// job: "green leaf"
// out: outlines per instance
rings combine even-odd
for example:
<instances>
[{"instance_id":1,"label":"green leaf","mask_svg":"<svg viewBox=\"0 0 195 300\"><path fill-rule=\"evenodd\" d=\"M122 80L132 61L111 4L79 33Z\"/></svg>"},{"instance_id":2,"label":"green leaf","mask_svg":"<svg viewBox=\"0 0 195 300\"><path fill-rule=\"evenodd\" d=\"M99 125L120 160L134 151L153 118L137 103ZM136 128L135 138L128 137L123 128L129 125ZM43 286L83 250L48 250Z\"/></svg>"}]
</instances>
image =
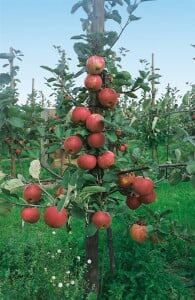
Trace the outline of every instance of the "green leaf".
<instances>
[{"instance_id":1,"label":"green leaf","mask_svg":"<svg viewBox=\"0 0 195 300\"><path fill-rule=\"evenodd\" d=\"M186 169L189 174L191 174L195 175L195 161L191 161L189 162L188 163Z\"/></svg>"},{"instance_id":2,"label":"green leaf","mask_svg":"<svg viewBox=\"0 0 195 300\"><path fill-rule=\"evenodd\" d=\"M168 180L171 185L175 185L182 181L182 175L181 170L174 170L174 172L173 170L171 174L168 179Z\"/></svg>"},{"instance_id":3,"label":"green leaf","mask_svg":"<svg viewBox=\"0 0 195 300\"><path fill-rule=\"evenodd\" d=\"M96 185L92 186L88 186L83 188L82 192L85 193L97 193L106 192L106 188L101 186L97 186Z\"/></svg>"},{"instance_id":4,"label":"green leaf","mask_svg":"<svg viewBox=\"0 0 195 300\"><path fill-rule=\"evenodd\" d=\"M15 117L10 117L12 118L8 119L8 122L13 126L19 128L24 128L24 123L22 119Z\"/></svg>"},{"instance_id":5,"label":"green leaf","mask_svg":"<svg viewBox=\"0 0 195 300\"><path fill-rule=\"evenodd\" d=\"M78 10L82 5L82 1L80 1L75 4L73 6L71 10L71 14L75 13L77 9Z\"/></svg>"},{"instance_id":6,"label":"green leaf","mask_svg":"<svg viewBox=\"0 0 195 300\"><path fill-rule=\"evenodd\" d=\"M33 160L30 164L29 170L29 174L35 179L39 179L40 175L41 167L40 161L38 160Z\"/></svg>"},{"instance_id":7,"label":"green leaf","mask_svg":"<svg viewBox=\"0 0 195 300\"><path fill-rule=\"evenodd\" d=\"M4 192L5 191L7 193L11 194L18 190L20 188L24 187L24 183L19 179L15 178L16 179L11 179L1 184L1 186L0 186Z\"/></svg>"},{"instance_id":8,"label":"green leaf","mask_svg":"<svg viewBox=\"0 0 195 300\"><path fill-rule=\"evenodd\" d=\"M6 174L1 171L0 172L0 181L6 177Z\"/></svg>"},{"instance_id":9,"label":"green leaf","mask_svg":"<svg viewBox=\"0 0 195 300\"><path fill-rule=\"evenodd\" d=\"M176 148L178 149L175 149L175 154L177 163L180 162L181 157L181 153L180 149Z\"/></svg>"},{"instance_id":10,"label":"green leaf","mask_svg":"<svg viewBox=\"0 0 195 300\"><path fill-rule=\"evenodd\" d=\"M93 223L89 223L87 227L86 228L86 236L90 237L94 235L97 231L97 229L94 225Z\"/></svg>"},{"instance_id":11,"label":"green leaf","mask_svg":"<svg viewBox=\"0 0 195 300\"><path fill-rule=\"evenodd\" d=\"M11 211L13 206L11 206L13 205L7 202L7 201L5 202L1 200L0 201L0 217L4 217L8 215Z\"/></svg>"},{"instance_id":12,"label":"green leaf","mask_svg":"<svg viewBox=\"0 0 195 300\"><path fill-rule=\"evenodd\" d=\"M87 173L84 173L82 176L84 180L92 182L96 183L94 182L96 182L96 178L92 175Z\"/></svg>"},{"instance_id":13,"label":"green leaf","mask_svg":"<svg viewBox=\"0 0 195 300\"><path fill-rule=\"evenodd\" d=\"M106 135L108 140L113 143L117 141L117 137L114 131L108 131Z\"/></svg>"},{"instance_id":14,"label":"green leaf","mask_svg":"<svg viewBox=\"0 0 195 300\"><path fill-rule=\"evenodd\" d=\"M71 210L70 209L70 214L74 217L81 219L84 219L85 217L85 212L81 208L77 206L73 206Z\"/></svg>"},{"instance_id":15,"label":"green leaf","mask_svg":"<svg viewBox=\"0 0 195 300\"><path fill-rule=\"evenodd\" d=\"M141 19L141 17L138 17L132 14L129 16L129 18L131 21L135 21Z\"/></svg>"},{"instance_id":16,"label":"green leaf","mask_svg":"<svg viewBox=\"0 0 195 300\"><path fill-rule=\"evenodd\" d=\"M7 73L1 73L0 76L0 84L9 84L10 82L10 75Z\"/></svg>"}]
</instances>

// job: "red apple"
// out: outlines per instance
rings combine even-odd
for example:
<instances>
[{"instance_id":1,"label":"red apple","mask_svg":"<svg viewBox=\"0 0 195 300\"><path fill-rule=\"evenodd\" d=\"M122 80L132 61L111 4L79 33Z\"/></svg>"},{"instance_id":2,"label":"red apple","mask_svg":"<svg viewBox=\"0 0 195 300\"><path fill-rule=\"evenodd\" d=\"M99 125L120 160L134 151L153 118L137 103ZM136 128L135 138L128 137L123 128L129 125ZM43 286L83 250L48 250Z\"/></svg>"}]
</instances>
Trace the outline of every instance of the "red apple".
<instances>
[{"instance_id":1,"label":"red apple","mask_svg":"<svg viewBox=\"0 0 195 300\"><path fill-rule=\"evenodd\" d=\"M129 188L131 187L133 182L135 179L135 174L133 173L127 173L125 174L119 174L118 177L118 185L122 188Z\"/></svg>"},{"instance_id":2,"label":"red apple","mask_svg":"<svg viewBox=\"0 0 195 300\"><path fill-rule=\"evenodd\" d=\"M148 237L147 227L145 225L133 224L130 228L130 236L136 241L140 243L143 243L147 241Z\"/></svg>"},{"instance_id":3,"label":"red apple","mask_svg":"<svg viewBox=\"0 0 195 300\"><path fill-rule=\"evenodd\" d=\"M22 153L22 149L19 148L15 150L15 152L18 156L19 155Z\"/></svg>"},{"instance_id":4,"label":"red apple","mask_svg":"<svg viewBox=\"0 0 195 300\"><path fill-rule=\"evenodd\" d=\"M40 218L40 211L35 207L28 207L24 208L21 212L21 216L24 221L30 223L36 223Z\"/></svg>"},{"instance_id":5,"label":"red apple","mask_svg":"<svg viewBox=\"0 0 195 300\"><path fill-rule=\"evenodd\" d=\"M127 149L128 148L126 144L122 145L121 146L120 144L119 149L121 152L125 152Z\"/></svg>"},{"instance_id":6,"label":"red apple","mask_svg":"<svg viewBox=\"0 0 195 300\"><path fill-rule=\"evenodd\" d=\"M134 210L138 208L139 206L140 208L141 203L139 199L141 198L135 195L128 195L126 198L126 204L130 209Z\"/></svg>"},{"instance_id":7,"label":"red apple","mask_svg":"<svg viewBox=\"0 0 195 300\"><path fill-rule=\"evenodd\" d=\"M64 149L66 153L73 155L79 153L81 149L83 144L81 138L75 135L76 136L71 136L67 137L64 141Z\"/></svg>"},{"instance_id":8,"label":"red apple","mask_svg":"<svg viewBox=\"0 0 195 300\"><path fill-rule=\"evenodd\" d=\"M94 113L92 114L91 115L87 117L86 122L86 127L89 131L94 132L101 132L104 128L104 122L102 121L103 117L101 114Z\"/></svg>"},{"instance_id":9,"label":"red apple","mask_svg":"<svg viewBox=\"0 0 195 300\"><path fill-rule=\"evenodd\" d=\"M23 192L23 196L26 201L26 202L30 203L34 203L34 204L39 202L41 199L42 194L42 190L41 190L40 186L39 186L35 184L28 184L30 185L26 186Z\"/></svg>"},{"instance_id":10,"label":"red apple","mask_svg":"<svg viewBox=\"0 0 195 300\"><path fill-rule=\"evenodd\" d=\"M115 160L115 156L113 152L108 150L108 151L105 152L97 157L97 163L100 168L105 169L109 168L114 165Z\"/></svg>"},{"instance_id":11,"label":"red apple","mask_svg":"<svg viewBox=\"0 0 195 300\"><path fill-rule=\"evenodd\" d=\"M144 195L140 197L140 202L144 203L145 204L149 204L153 202L155 202L156 198L156 194L155 191L152 191L150 194Z\"/></svg>"},{"instance_id":12,"label":"red apple","mask_svg":"<svg viewBox=\"0 0 195 300\"><path fill-rule=\"evenodd\" d=\"M86 88L93 91L97 91L101 89L102 84L102 80L100 75L94 75L88 74L85 79L84 82Z\"/></svg>"},{"instance_id":13,"label":"red apple","mask_svg":"<svg viewBox=\"0 0 195 300\"><path fill-rule=\"evenodd\" d=\"M151 194L153 190L154 186L154 182L148 177L137 176L134 180L132 186L132 187L135 192L141 196Z\"/></svg>"},{"instance_id":14,"label":"red apple","mask_svg":"<svg viewBox=\"0 0 195 300\"><path fill-rule=\"evenodd\" d=\"M92 217L92 221L96 228L101 229L108 229L106 228L110 227L111 223L112 223L112 219L109 213L104 211L97 211Z\"/></svg>"},{"instance_id":15,"label":"red apple","mask_svg":"<svg viewBox=\"0 0 195 300\"><path fill-rule=\"evenodd\" d=\"M98 132L100 133L93 133L87 136L87 142L90 147L95 148L99 148L103 146L105 144L106 140L105 134L102 132Z\"/></svg>"},{"instance_id":16,"label":"red apple","mask_svg":"<svg viewBox=\"0 0 195 300\"><path fill-rule=\"evenodd\" d=\"M110 88L105 88L101 90L98 95L98 99L102 106L108 108L115 108L118 103L118 98L120 94L115 91L114 89Z\"/></svg>"},{"instance_id":17,"label":"red apple","mask_svg":"<svg viewBox=\"0 0 195 300\"><path fill-rule=\"evenodd\" d=\"M85 124L86 120L89 115L91 115L91 114L90 110L86 107L78 106L79 107L75 107L72 112L71 118L74 123L82 125Z\"/></svg>"},{"instance_id":18,"label":"red apple","mask_svg":"<svg viewBox=\"0 0 195 300\"><path fill-rule=\"evenodd\" d=\"M68 218L68 214L66 209L64 208L60 211L59 212L56 206L52 206L47 208L46 209L44 215L44 220L47 225L54 228L59 228L61 227L67 222Z\"/></svg>"},{"instance_id":19,"label":"red apple","mask_svg":"<svg viewBox=\"0 0 195 300\"><path fill-rule=\"evenodd\" d=\"M96 164L97 164L97 160L95 156L90 154L84 154L80 156L77 159L77 164L81 169L90 170L94 168L95 168Z\"/></svg>"},{"instance_id":20,"label":"red apple","mask_svg":"<svg viewBox=\"0 0 195 300\"><path fill-rule=\"evenodd\" d=\"M103 70L105 67L105 62L104 58L100 56L94 55L95 56L91 56L87 59L86 64L86 66L88 73L93 74L100 74Z\"/></svg>"},{"instance_id":21,"label":"red apple","mask_svg":"<svg viewBox=\"0 0 195 300\"><path fill-rule=\"evenodd\" d=\"M61 196L59 195L64 195L66 193L66 189L62 186L58 187L54 194L55 198L59 199L58 198Z\"/></svg>"}]
</instances>

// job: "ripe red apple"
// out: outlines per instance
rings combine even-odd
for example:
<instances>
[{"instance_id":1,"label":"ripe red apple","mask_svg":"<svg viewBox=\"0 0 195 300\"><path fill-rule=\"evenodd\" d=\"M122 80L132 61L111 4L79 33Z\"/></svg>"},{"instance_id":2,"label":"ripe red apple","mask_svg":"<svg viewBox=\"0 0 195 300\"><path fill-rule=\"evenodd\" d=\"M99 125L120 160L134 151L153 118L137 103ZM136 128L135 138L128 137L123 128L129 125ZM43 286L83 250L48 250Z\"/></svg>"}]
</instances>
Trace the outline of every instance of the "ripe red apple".
<instances>
[{"instance_id":1,"label":"ripe red apple","mask_svg":"<svg viewBox=\"0 0 195 300\"><path fill-rule=\"evenodd\" d=\"M154 186L154 182L148 177L137 176L134 180L132 186L132 187L135 192L141 196L151 194L153 190Z\"/></svg>"},{"instance_id":2,"label":"ripe red apple","mask_svg":"<svg viewBox=\"0 0 195 300\"><path fill-rule=\"evenodd\" d=\"M108 150L108 151L105 152L97 157L97 163L100 168L105 169L109 168L114 165L115 160L115 156L113 152Z\"/></svg>"},{"instance_id":3,"label":"ripe red apple","mask_svg":"<svg viewBox=\"0 0 195 300\"><path fill-rule=\"evenodd\" d=\"M152 193L146 195L140 196L140 202L145 204L149 204L153 202L155 202L156 198L156 195L155 191L150 192Z\"/></svg>"},{"instance_id":4,"label":"ripe red apple","mask_svg":"<svg viewBox=\"0 0 195 300\"><path fill-rule=\"evenodd\" d=\"M136 241L140 243L145 243L143 242L147 241L148 237L147 227L145 225L133 224L130 228L130 236Z\"/></svg>"},{"instance_id":5,"label":"ripe red apple","mask_svg":"<svg viewBox=\"0 0 195 300\"><path fill-rule=\"evenodd\" d=\"M87 117L86 122L86 127L89 131L94 132L101 132L104 128L104 122L102 121L103 117L101 114L94 113L92 114L91 115Z\"/></svg>"},{"instance_id":6,"label":"ripe red apple","mask_svg":"<svg viewBox=\"0 0 195 300\"><path fill-rule=\"evenodd\" d=\"M97 91L101 89L102 85L102 80L100 75L94 75L88 74L85 79L84 82L86 88L93 91Z\"/></svg>"},{"instance_id":7,"label":"ripe red apple","mask_svg":"<svg viewBox=\"0 0 195 300\"><path fill-rule=\"evenodd\" d=\"M105 62L104 58L100 56L94 55L95 56L91 56L87 59L86 64L86 66L88 73L93 74L100 74L103 70L105 67Z\"/></svg>"},{"instance_id":8,"label":"ripe red apple","mask_svg":"<svg viewBox=\"0 0 195 300\"><path fill-rule=\"evenodd\" d=\"M66 209L64 208L60 211L59 212L56 206L52 206L47 208L46 209L44 215L44 220L47 225L54 228L59 228L61 227L67 222L68 218L68 214Z\"/></svg>"},{"instance_id":9,"label":"ripe red apple","mask_svg":"<svg viewBox=\"0 0 195 300\"><path fill-rule=\"evenodd\" d=\"M101 229L108 229L106 228L110 227L111 223L112 223L112 219L109 213L104 211L97 211L92 217L92 221L96 228Z\"/></svg>"},{"instance_id":10,"label":"ripe red apple","mask_svg":"<svg viewBox=\"0 0 195 300\"><path fill-rule=\"evenodd\" d=\"M82 125L85 124L86 120L89 115L91 115L91 114L90 110L86 107L78 106L79 107L75 107L72 112L71 118L74 123Z\"/></svg>"},{"instance_id":11,"label":"ripe red apple","mask_svg":"<svg viewBox=\"0 0 195 300\"><path fill-rule=\"evenodd\" d=\"M23 196L26 201L26 202L36 204L34 203L38 203L41 199L42 194L42 190L41 190L40 186L39 186L35 184L29 184L29 185L25 187L23 192Z\"/></svg>"},{"instance_id":12,"label":"ripe red apple","mask_svg":"<svg viewBox=\"0 0 195 300\"><path fill-rule=\"evenodd\" d=\"M39 212L38 208L34 207L27 207L23 209L22 208L21 215L22 219L26 222L31 223L36 223L40 218L40 210Z\"/></svg>"},{"instance_id":13,"label":"ripe red apple","mask_svg":"<svg viewBox=\"0 0 195 300\"><path fill-rule=\"evenodd\" d=\"M114 89L110 88L105 88L101 90L98 95L98 99L102 106L108 108L115 108L118 103L118 98L120 94L115 91Z\"/></svg>"},{"instance_id":14,"label":"ripe red apple","mask_svg":"<svg viewBox=\"0 0 195 300\"><path fill-rule=\"evenodd\" d=\"M106 140L105 134L102 132L98 132L100 133L93 133L87 136L87 142L90 147L95 148L99 148L103 146L105 144Z\"/></svg>"},{"instance_id":15,"label":"ripe red apple","mask_svg":"<svg viewBox=\"0 0 195 300\"><path fill-rule=\"evenodd\" d=\"M80 156L77 159L77 164L81 169L90 170L94 168L95 168L96 164L97 164L97 160L95 156L90 154L84 154Z\"/></svg>"},{"instance_id":16,"label":"ripe red apple","mask_svg":"<svg viewBox=\"0 0 195 300\"><path fill-rule=\"evenodd\" d=\"M73 155L79 153L81 149L83 144L81 138L75 135L76 136L71 136L67 137L64 141L64 149L66 153Z\"/></svg>"},{"instance_id":17,"label":"ripe red apple","mask_svg":"<svg viewBox=\"0 0 195 300\"><path fill-rule=\"evenodd\" d=\"M119 146L119 150L122 152L125 152L127 150L128 146L127 144L124 144Z\"/></svg>"},{"instance_id":18,"label":"ripe red apple","mask_svg":"<svg viewBox=\"0 0 195 300\"><path fill-rule=\"evenodd\" d=\"M22 149L19 148L15 150L15 152L18 156L19 155L22 153Z\"/></svg>"},{"instance_id":19,"label":"ripe red apple","mask_svg":"<svg viewBox=\"0 0 195 300\"><path fill-rule=\"evenodd\" d=\"M129 188L131 187L133 182L135 179L135 174L133 173L128 173L126 174L119 174L118 177L118 185L122 188Z\"/></svg>"},{"instance_id":20,"label":"ripe red apple","mask_svg":"<svg viewBox=\"0 0 195 300\"><path fill-rule=\"evenodd\" d=\"M66 189L62 186L58 187L54 194L55 198L59 199L58 198L61 196L59 195L64 195L66 193Z\"/></svg>"},{"instance_id":21,"label":"ripe red apple","mask_svg":"<svg viewBox=\"0 0 195 300\"><path fill-rule=\"evenodd\" d=\"M141 203L138 196L132 195L128 195L126 198L126 204L130 209L134 210L138 208L139 206L140 208Z\"/></svg>"}]
</instances>

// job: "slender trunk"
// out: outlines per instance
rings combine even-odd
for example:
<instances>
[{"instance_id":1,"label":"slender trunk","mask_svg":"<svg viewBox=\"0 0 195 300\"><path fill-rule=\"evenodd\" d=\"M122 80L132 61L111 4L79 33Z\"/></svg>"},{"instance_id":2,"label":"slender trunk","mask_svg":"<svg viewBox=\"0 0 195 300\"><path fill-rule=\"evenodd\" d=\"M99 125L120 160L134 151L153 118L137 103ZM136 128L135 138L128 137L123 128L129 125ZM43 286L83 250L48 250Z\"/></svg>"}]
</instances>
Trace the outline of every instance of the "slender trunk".
<instances>
[{"instance_id":1,"label":"slender trunk","mask_svg":"<svg viewBox=\"0 0 195 300\"><path fill-rule=\"evenodd\" d=\"M97 294L97 298L98 298L99 290L99 267L98 260L99 262L98 249L98 230L93 236L87 237L86 238L86 260L87 264L86 277L86 293L88 293L93 292ZM91 26L91 33L103 33L104 31L104 0L94 0L93 3L93 18ZM93 49L95 45L91 45L92 49Z\"/></svg>"},{"instance_id":2,"label":"slender trunk","mask_svg":"<svg viewBox=\"0 0 195 300\"><path fill-rule=\"evenodd\" d=\"M98 252L98 230L94 235L90 237L86 237L86 261L87 265L86 278L86 293L94 292L95 293L98 295L99 291L99 271Z\"/></svg>"},{"instance_id":3,"label":"slender trunk","mask_svg":"<svg viewBox=\"0 0 195 300\"><path fill-rule=\"evenodd\" d=\"M107 230L107 240L109 253L110 265L110 270L112 273L115 269L115 260L114 253L113 238L112 229L110 226Z\"/></svg>"}]
</instances>

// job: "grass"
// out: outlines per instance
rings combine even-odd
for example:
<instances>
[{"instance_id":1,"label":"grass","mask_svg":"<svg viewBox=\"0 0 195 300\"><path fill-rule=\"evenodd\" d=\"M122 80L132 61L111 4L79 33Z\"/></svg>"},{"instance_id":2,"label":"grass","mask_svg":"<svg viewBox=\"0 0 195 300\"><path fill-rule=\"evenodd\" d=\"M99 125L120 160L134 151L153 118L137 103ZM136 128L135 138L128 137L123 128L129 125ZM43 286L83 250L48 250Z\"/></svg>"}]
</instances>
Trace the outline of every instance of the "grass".
<instances>
[{"instance_id":1,"label":"grass","mask_svg":"<svg viewBox=\"0 0 195 300\"><path fill-rule=\"evenodd\" d=\"M195 191L189 182L181 183L176 186L171 186L164 181L157 188L158 201L148 206L152 212L162 212L166 210L173 210L164 219L165 227L173 223L178 237L166 234L164 243L154 244L150 242L139 244L133 241L129 235L129 225L133 223L136 218L144 217L149 222L153 220L149 212L142 207L135 211L127 209L124 214L122 199L118 214L113 219L113 231L116 266L116 271L112 274L109 270L109 259L105 231L100 231L100 265L101 275L100 286L101 294L100 299L105 300L117 299L138 300L164 300L168 299L175 300L193 300L194 285L193 262L194 250L193 246L194 218L194 205ZM73 220L71 235L63 228L55 230L46 226L43 221L43 209L41 219L38 223L21 225L20 208L16 207L9 216L0 218L0 233L1 237L0 250L0 300L46 299L50 300L67 299L77 300L84 299L84 274L86 266L85 262L84 225L82 220Z\"/></svg>"}]
</instances>

